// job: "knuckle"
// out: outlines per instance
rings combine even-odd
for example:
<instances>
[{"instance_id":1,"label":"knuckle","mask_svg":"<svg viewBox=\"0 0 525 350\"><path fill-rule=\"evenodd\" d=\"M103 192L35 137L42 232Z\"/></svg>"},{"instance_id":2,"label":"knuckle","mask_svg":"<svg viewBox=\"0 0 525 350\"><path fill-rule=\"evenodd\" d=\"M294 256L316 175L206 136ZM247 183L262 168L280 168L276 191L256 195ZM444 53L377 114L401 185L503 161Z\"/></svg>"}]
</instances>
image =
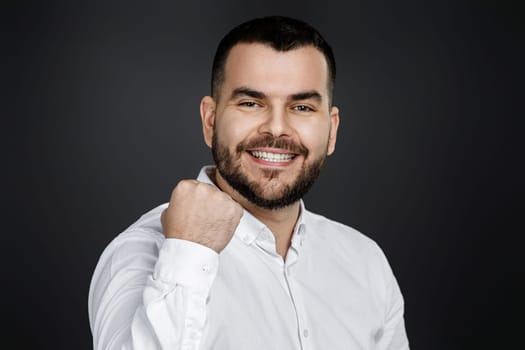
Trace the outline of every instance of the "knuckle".
<instances>
[{"instance_id":1,"label":"knuckle","mask_svg":"<svg viewBox=\"0 0 525 350\"><path fill-rule=\"evenodd\" d=\"M229 211L234 215L238 216L238 215L242 213L242 207L236 202L232 199L229 199L228 204Z\"/></svg>"},{"instance_id":2,"label":"knuckle","mask_svg":"<svg viewBox=\"0 0 525 350\"><path fill-rule=\"evenodd\" d=\"M218 201L224 201L225 195L225 193L212 187L210 190L209 195L214 199Z\"/></svg>"},{"instance_id":3,"label":"knuckle","mask_svg":"<svg viewBox=\"0 0 525 350\"><path fill-rule=\"evenodd\" d=\"M195 180L182 180L180 181L179 181L174 191L185 193L192 191L198 185Z\"/></svg>"},{"instance_id":4,"label":"knuckle","mask_svg":"<svg viewBox=\"0 0 525 350\"><path fill-rule=\"evenodd\" d=\"M178 182L178 183L175 187L173 191L173 193L176 193L182 191L188 187L188 182L186 180L182 180Z\"/></svg>"},{"instance_id":5,"label":"knuckle","mask_svg":"<svg viewBox=\"0 0 525 350\"><path fill-rule=\"evenodd\" d=\"M237 205L236 208L236 213L239 219L243 214L243 208L239 205Z\"/></svg>"},{"instance_id":6,"label":"knuckle","mask_svg":"<svg viewBox=\"0 0 525 350\"><path fill-rule=\"evenodd\" d=\"M182 187L184 188L193 186L193 181L191 180L181 180L180 182L179 180L178 186Z\"/></svg>"},{"instance_id":7,"label":"knuckle","mask_svg":"<svg viewBox=\"0 0 525 350\"><path fill-rule=\"evenodd\" d=\"M195 190L198 195L205 196L209 195L210 191L210 186L207 184L203 183L199 183L195 185Z\"/></svg>"}]
</instances>

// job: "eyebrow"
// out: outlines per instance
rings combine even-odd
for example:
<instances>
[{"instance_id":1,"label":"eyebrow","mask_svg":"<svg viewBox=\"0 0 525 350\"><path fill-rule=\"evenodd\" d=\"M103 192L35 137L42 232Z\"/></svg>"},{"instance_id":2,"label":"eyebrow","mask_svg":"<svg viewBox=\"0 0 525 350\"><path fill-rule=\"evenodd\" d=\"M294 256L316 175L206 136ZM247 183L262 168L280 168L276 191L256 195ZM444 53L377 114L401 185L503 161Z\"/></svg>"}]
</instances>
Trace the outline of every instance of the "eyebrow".
<instances>
[{"instance_id":1,"label":"eyebrow","mask_svg":"<svg viewBox=\"0 0 525 350\"><path fill-rule=\"evenodd\" d=\"M233 90L230 99L235 99L239 97L246 96L258 99L265 99L266 95L262 92L258 91L245 87L240 87Z\"/></svg>"},{"instance_id":2,"label":"eyebrow","mask_svg":"<svg viewBox=\"0 0 525 350\"><path fill-rule=\"evenodd\" d=\"M323 102L322 101L322 97L320 93L314 90L310 91L302 92L294 94L293 94L287 98L291 101L306 100L312 99L319 103Z\"/></svg>"},{"instance_id":3,"label":"eyebrow","mask_svg":"<svg viewBox=\"0 0 525 350\"><path fill-rule=\"evenodd\" d=\"M247 96L253 98L260 99L264 99L267 97L265 93L246 87L240 87L233 90L230 99L232 100L243 96ZM312 99L319 103L323 102L322 101L322 95L318 92L314 90L306 91L293 94L288 96L287 99L289 101L296 101Z\"/></svg>"}]
</instances>

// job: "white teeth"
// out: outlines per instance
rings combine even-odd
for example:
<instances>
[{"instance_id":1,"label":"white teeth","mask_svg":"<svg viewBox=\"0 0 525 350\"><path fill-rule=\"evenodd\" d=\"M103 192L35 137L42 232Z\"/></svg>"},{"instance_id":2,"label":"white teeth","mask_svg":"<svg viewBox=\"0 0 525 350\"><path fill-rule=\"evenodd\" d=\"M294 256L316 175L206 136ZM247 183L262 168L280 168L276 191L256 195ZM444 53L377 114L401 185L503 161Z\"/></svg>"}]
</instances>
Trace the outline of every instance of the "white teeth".
<instances>
[{"instance_id":1,"label":"white teeth","mask_svg":"<svg viewBox=\"0 0 525 350\"><path fill-rule=\"evenodd\" d=\"M273 153L257 151L252 151L251 154L255 157L266 161L273 162L287 162L291 161L294 157L294 155L293 154Z\"/></svg>"}]
</instances>

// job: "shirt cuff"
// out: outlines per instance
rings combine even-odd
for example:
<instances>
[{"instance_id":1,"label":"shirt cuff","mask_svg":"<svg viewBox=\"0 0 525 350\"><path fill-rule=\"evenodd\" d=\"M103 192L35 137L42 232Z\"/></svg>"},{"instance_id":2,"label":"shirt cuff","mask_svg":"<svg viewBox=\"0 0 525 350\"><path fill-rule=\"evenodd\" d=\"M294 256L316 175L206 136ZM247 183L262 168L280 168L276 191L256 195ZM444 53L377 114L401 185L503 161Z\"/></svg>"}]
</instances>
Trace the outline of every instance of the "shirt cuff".
<instances>
[{"instance_id":1,"label":"shirt cuff","mask_svg":"<svg viewBox=\"0 0 525 350\"><path fill-rule=\"evenodd\" d=\"M217 252L203 245L186 240L171 238L166 238L160 250L158 260L156 264L153 276L154 280L159 280L165 283L200 289L210 289L218 270L219 256Z\"/></svg>"}]
</instances>

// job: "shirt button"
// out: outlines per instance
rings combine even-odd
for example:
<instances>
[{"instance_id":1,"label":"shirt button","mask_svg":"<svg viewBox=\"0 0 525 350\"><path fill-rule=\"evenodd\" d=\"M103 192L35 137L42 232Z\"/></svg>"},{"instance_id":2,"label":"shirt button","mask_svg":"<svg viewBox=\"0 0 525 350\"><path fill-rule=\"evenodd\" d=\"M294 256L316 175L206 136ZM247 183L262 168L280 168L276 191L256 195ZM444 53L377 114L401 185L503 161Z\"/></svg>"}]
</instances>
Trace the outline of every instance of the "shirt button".
<instances>
[{"instance_id":1,"label":"shirt button","mask_svg":"<svg viewBox=\"0 0 525 350\"><path fill-rule=\"evenodd\" d=\"M208 272L210 270L209 266L205 265L203 266L202 267L202 271L204 272Z\"/></svg>"},{"instance_id":2,"label":"shirt button","mask_svg":"<svg viewBox=\"0 0 525 350\"><path fill-rule=\"evenodd\" d=\"M307 329L304 329L303 331L303 335L306 339L309 335L309 333Z\"/></svg>"},{"instance_id":3,"label":"shirt button","mask_svg":"<svg viewBox=\"0 0 525 350\"><path fill-rule=\"evenodd\" d=\"M194 331L193 333L192 331L191 338L191 339L196 340L197 340L201 337L200 336L199 332Z\"/></svg>"}]
</instances>

